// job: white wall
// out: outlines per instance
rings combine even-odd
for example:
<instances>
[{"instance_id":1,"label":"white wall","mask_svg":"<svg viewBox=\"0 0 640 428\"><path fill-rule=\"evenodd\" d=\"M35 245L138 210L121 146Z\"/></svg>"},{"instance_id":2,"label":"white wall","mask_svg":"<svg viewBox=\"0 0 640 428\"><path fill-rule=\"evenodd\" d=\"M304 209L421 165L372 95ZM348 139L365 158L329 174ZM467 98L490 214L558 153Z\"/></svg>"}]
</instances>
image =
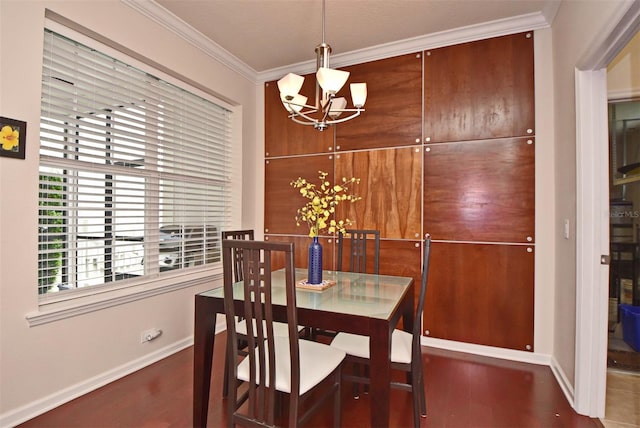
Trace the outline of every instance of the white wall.
<instances>
[{"instance_id":1,"label":"white wall","mask_svg":"<svg viewBox=\"0 0 640 428\"><path fill-rule=\"evenodd\" d=\"M25 316L38 310L37 277L37 217L39 124L43 36L46 8L169 69L178 73L212 91L238 107L242 120L240 124L242 152L259 155L260 162L250 155L239 161L247 171L243 182L242 221L238 215L238 227L254 227L262 211L255 209L256 187L260 181L252 171L262 165L261 128L257 127L257 90L262 87L236 73L118 0L84 1L0 0L0 115L28 122L26 161L0 157L0 426L11 425L31 415L35 408L51 405L64 393L67 397L79 392L91 382L98 383L110 375L144 363L178 347L188 345L192 339L194 294L215 286L212 274L207 283L38 326L29 326ZM165 333L153 342L139 344L140 332L153 327L161 328Z\"/></svg>"},{"instance_id":2,"label":"white wall","mask_svg":"<svg viewBox=\"0 0 640 428\"><path fill-rule=\"evenodd\" d=\"M556 192L555 235L556 268L555 277L555 319L553 355L562 370L567 377L570 384L575 385L576 305L576 294L580 287L576 282L576 242L575 238L576 210L576 113L575 90L575 69L581 60L601 34L606 31L619 10L626 7L624 1L588 1L566 0L561 4L552 26L555 106L555 164L554 168ZM570 239L564 239L561 226L566 218L570 221Z\"/></svg>"}]
</instances>

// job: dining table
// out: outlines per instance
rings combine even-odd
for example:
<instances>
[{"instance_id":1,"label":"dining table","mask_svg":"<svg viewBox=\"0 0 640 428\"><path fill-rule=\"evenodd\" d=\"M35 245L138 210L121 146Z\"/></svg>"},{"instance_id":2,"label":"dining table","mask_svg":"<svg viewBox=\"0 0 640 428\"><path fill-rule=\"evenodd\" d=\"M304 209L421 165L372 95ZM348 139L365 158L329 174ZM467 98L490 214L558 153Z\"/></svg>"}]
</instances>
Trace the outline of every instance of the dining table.
<instances>
[{"instance_id":1,"label":"dining table","mask_svg":"<svg viewBox=\"0 0 640 428\"><path fill-rule=\"evenodd\" d=\"M402 319L402 329L411 331L414 318L414 279L409 277L335 271L322 271L326 289L320 286L315 289L303 288L307 274L307 269L296 268L296 284L302 285L296 289L296 304L299 325L319 329L352 333L369 337L371 378L369 387L370 405L370 427L388 427L390 416L391 363L390 357L392 333ZM217 314L224 314L224 298L223 287L218 287L195 295L193 390L193 427L206 427L207 423ZM272 273L274 317L277 321L286 322L285 274L283 269ZM235 283L235 292L237 314L242 315L242 283Z\"/></svg>"}]
</instances>

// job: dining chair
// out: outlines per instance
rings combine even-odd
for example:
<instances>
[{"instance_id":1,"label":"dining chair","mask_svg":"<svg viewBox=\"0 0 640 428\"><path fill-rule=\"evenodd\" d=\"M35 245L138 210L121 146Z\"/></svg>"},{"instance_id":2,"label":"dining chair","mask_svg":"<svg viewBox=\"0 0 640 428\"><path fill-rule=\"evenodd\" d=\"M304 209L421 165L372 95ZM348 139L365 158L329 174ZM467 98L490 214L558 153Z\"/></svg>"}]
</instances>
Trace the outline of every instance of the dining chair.
<instances>
[{"instance_id":1,"label":"dining chair","mask_svg":"<svg viewBox=\"0 0 640 428\"><path fill-rule=\"evenodd\" d=\"M238 240L223 240L224 300L225 313L228 325L227 338L227 359L236 363L229 365L230 395L227 399L227 419L229 428L237 424L244 426L274 426L278 420L276 411L279 395L288 395L288 427L296 427L303 422L329 398L333 397L334 427L339 427L341 420L341 402L340 391L342 362L345 358L345 352L334 347L300 338L296 302L296 290L293 243ZM243 315L246 321L249 354L238 362L238 337L235 320L236 315ZM279 311L274 306L273 299L285 299L288 336L275 335L274 314ZM274 284L272 277L272 261L274 256L284 258L284 290ZM240 284L234 283L232 271L233 251L242 251L242 265L244 277ZM304 402L312 396L312 403L307 407ZM321 386L325 393L320 396ZM235 300L239 295L243 299Z\"/></svg>"},{"instance_id":2,"label":"dining chair","mask_svg":"<svg viewBox=\"0 0 640 428\"><path fill-rule=\"evenodd\" d=\"M420 416L426 417L426 404L420 342L421 332L421 317L424 307L428 278L429 264L431 248L431 236L427 234L424 241L423 265L419 297L414 319L414 324L411 333L396 329L392 332L391 355L391 368L410 373L409 381L405 383L397 381L391 381L391 387L411 391L413 398L414 427L420 427ZM338 333L330 345L346 352L348 361L360 364L369 364L369 337L345 333ZM370 381L368 377L362 377L357 374L351 375L345 373L342 379L369 385Z\"/></svg>"},{"instance_id":3,"label":"dining chair","mask_svg":"<svg viewBox=\"0 0 640 428\"><path fill-rule=\"evenodd\" d=\"M233 281L236 282L243 280L242 257L242 251L234 248L231 253L232 263ZM246 321L241 317L235 317L236 330L239 338L239 345L245 345L243 346L239 346L239 354L237 355L243 356L247 355L246 348L246 339L244 335L246 332ZM246 229L244 230L236 230L222 231L222 239L245 240L254 240L254 229ZM228 368L229 360L225 358L225 365L222 396L227 398L229 387Z\"/></svg>"},{"instance_id":4,"label":"dining chair","mask_svg":"<svg viewBox=\"0 0 640 428\"><path fill-rule=\"evenodd\" d=\"M367 273L367 269L371 258L373 259L373 270L368 273L379 274L380 242L380 234L379 230L352 229L346 229L345 232L350 236L349 240L350 242L349 265L347 269L343 269L343 255L345 240L347 239L343 233L339 231L338 240L338 246L337 269L339 272L345 270L350 272ZM373 254L369 253L371 257L367 258L367 242L372 240L374 245Z\"/></svg>"}]
</instances>

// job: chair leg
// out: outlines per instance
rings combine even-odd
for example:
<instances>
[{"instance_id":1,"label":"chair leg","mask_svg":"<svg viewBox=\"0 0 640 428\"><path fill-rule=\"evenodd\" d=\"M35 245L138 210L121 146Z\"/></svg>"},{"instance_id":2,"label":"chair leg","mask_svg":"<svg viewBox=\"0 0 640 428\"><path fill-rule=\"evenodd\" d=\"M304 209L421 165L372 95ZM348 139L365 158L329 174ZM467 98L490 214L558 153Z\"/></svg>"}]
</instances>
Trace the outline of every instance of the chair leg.
<instances>
[{"instance_id":1,"label":"chair leg","mask_svg":"<svg viewBox=\"0 0 640 428\"><path fill-rule=\"evenodd\" d=\"M355 399L359 399L359 383L355 381L354 380L353 387L353 398ZM360 366L358 363L354 363L353 366L353 371L355 376L360 376Z\"/></svg>"},{"instance_id":2,"label":"chair leg","mask_svg":"<svg viewBox=\"0 0 640 428\"><path fill-rule=\"evenodd\" d=\"M298 418L300 402L300 397L296 397L289 393L289 422L288 427L298 427Z\"/></svg>"},{"instance_id":3,"label":"chair leg","mask_svg":"<svg viewBox=\"0 0 640 428\"><path fill-rule=\"evenodd\" d=\"M422 370L420 370L419 382L419 386L418 386L420 394L420 407L421 411L420 413L422 417L427 417L426 400L424 382L424 378Z\"/></svg>"},{"instance_id":4,"label":"chair leg","mask_svg":"<svg viewBox=\"0 0 640 428\"><path fill-rule=\"evenodd\" d=\"M225 360L224 373L223 382L222 397L223 399L228 397L229 387L229 360L226 356L226 352L225 355Z\"/></svg>"},{"instance_id":5,"label":"chair leg","mask_svg":"<svg viewBox=\"0 0 640 428\"><path fill-rule=\"evenodd\" d=\"M425 398L423 376L421 367L414 364L412 364L411 371L411 390L413 402L413 410L414 428L420 428L420 421L421 417L426 417L426 403Z\"/></svg>"},{"instance_id":6,"label":"chair leg","mask_svg":"<svg viewBox=\"0 0 640 428\"><path fill-rule=\"evenodd\" d=\"M341 401L342 403L341 396L341 368L339 368L334 379L334 384L336 389L334 393L334 418L333 416L334 424L334 428L341 428Z\"/></svg>"}]
</instances>

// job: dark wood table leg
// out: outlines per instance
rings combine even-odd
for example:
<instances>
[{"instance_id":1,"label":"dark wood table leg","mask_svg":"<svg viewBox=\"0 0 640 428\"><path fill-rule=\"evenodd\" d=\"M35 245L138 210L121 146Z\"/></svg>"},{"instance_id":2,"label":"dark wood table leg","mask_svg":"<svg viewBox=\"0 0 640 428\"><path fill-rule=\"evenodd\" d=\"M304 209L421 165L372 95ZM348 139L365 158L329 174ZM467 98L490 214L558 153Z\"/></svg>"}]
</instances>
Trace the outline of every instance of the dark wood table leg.
<instances>
[{"instance_id":1,"label":"dark wood table leg","mask_svg":"<svg viewBox=\"0 0 640 428\"><path fill-rule=\"evenodd\" d=\"M193 389L193 426L197 428L205 428L207 423L208 409L210 390L210 384L212 369L212 361L215 336L215 326L217 314L212 304L212 300L204 296L196 295L195 300L194 348Z\"/></svg>"},{"instance_id":2,"label":"dark wood table leg","mask_svg":"<svg viewBox=\"0 0 640 428\"><path fill-rule=\"evenodd\" d=\"M390 355L391 343L390 326L388 320L371 320L370 347L370 372L371 376L370 395L371 402L370 406L371 418L371 427L388 427L390 415L390 386L391 374Z\"/></svg>"}]
</instances>

